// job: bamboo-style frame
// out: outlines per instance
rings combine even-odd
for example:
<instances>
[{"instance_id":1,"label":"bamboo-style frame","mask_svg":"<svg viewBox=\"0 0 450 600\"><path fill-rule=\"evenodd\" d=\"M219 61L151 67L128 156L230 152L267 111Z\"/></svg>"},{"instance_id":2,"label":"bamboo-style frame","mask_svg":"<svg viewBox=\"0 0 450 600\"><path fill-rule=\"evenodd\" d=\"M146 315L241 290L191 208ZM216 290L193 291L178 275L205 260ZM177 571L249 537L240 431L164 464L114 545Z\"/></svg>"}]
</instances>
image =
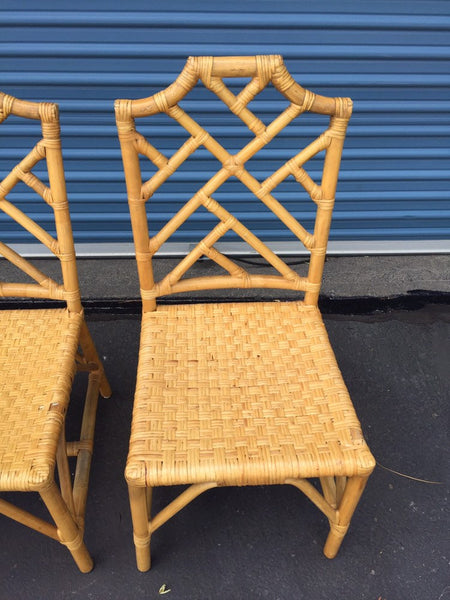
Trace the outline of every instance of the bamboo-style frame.
<instances>
[{"instance_id":1,"label":"bamboo-style frame","mask_svg":"<svg viewBox=\"0 0 450 600\"><path fill-rule=\"evenodd\" d=\"M117 127L121 146L143 306L143 316L157 310L157 298L166 294L211 289L263 287L305 291L303 305L317 306L344 139L353 107L350 98L329 98L315 94L297 84L289 73L280 56L251 56L245 57L190 57L181 73L169 87L150 97L136 100L117 100L115 106ZM213 198L214 193L231 176L236 177L281 220L311 253L308 275L302 278ZM151 509L152 489L148 481L144 456L140 460L131 460L132 432L126 476L128 482L138 569L144 571L150 568L150 539L153 532L201 493L219 485L227 485L226 481L207 481L192 484L176 499L152 518ZM336 555L373 466L373 459L370 455L367 464L352 476L331 476L327 473L318 473L322 489L322 494L306 479L285 478L284 482L300 489L328 518L331 528L323 551L330 559ZM186 203L155 236L150 237L146 209L146 203L152 195L199 146L205 147L223 166ZM245 163L269 142L294 119L306 111L327 115L330 119L328 128L315 140L289 160L260 184L245 167ZM199 81L220 98L233 114L239 117L254 135L253 139L233 156L180 107L179 103ZM219 224L208 234L159 282L154 281L152 259L160 247L202 205L219 219ZM169 159L148 142L136 129L135 119L163 112L178 122L191 136ZM230 229L234 230L278 271L279 275L257 275L251 274L214 248L214 244ZM317 207L314 230L311 235L276 199L272 191L291 174L305 190ZM248 109L249 102L270 83L289 101L289 106L267 126ZM220 265L229 275L181 279L190 268L201 256L206 256ZM314 182L303 165L320 151L326 151L321 184ZM250 77L250 82L235 96L225 84L223 78ZM145 155L158 169L148 181L142 180L139 155ZM141 337L141 350L147 353L152 342Z\"/></svg>"},{"instance_id":2,"label":"bamboo-style frame","mask_svg":"<svg viewBox=\"0 0 450 600\"><path fill-rule=\"evenodd\" d=\"M64 415L70 393L70 387L66 390L67 396L60 406L61 425L59 429L55 459L59 477L59 487L52 474L40 485L32 485L17 478L17 491L38 491L56 524L51 524L0 498L0 513L5 515L66 545L81 571L89 572L94 564L83 542L84 519L94 436L96 412L99 392L103 397L109 397L111 392L104 370L84 318L79 287L73 238L66 190L61 147L58 107L53 103L23 101L0 91L0 124L11 114L41 122L42 137L28 154L0 182L0 209L30 233L60 260L63 284L56 282L7 245L0 241L0 254L36 282L33 283L0 282L0 297L44 298L65 301L68 313L80 321L78 345L80 350L73 357L73 364L78 372L88 372L88 384L81 427L80 440L66 443L64 429ZM53 210L56 232L55 238L6 198L20 180L43 199ZM45 160L50 184L46 185L31 171L40 160ZM68 462L69 455L77 458L73 485ZM33 319L33 311L16 309L18 314Z\"/></svg>"}]
</instances>

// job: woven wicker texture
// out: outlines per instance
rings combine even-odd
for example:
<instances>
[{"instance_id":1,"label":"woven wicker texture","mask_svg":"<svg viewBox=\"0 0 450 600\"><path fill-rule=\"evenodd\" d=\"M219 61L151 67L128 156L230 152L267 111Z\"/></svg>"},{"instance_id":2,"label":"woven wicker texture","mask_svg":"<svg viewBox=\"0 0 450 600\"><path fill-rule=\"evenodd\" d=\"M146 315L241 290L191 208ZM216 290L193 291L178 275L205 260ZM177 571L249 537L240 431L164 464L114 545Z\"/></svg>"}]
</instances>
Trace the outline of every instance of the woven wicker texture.
<instances>
[{"instance_id":1,"label":"woven wicker texture","mask_svg":"<svg viewBox=\"0 0 450 600\"><path fill-rule=\"evenodd\" d=\"M353 103L347 98L326 98L304 89L293 80L279 55L248 57L190 57L175 83L148 99L116 101L116 117L124 167L143 305L143 317L136 391L126 477L128 482L138 569L149 569L151 534L199 494L214 486L289 483L303 491L330 520L330 532L323 552L331 558L336 555L368 477L375 464L362 435L360 426L340 373L317 306L343 145ZM307 277L298 275L213 197L215 193L231 176L239 180L294 233L311 254ZM145 204L155 192L200 145L209 151L222 165L157 233L150 237ZM199 81L219 98L254 134L251 140L233 156L178 104ZM330 115L329 126L314 140L260 183L245 164L295 119L307 111ZM305 292L302 303L231 303L157 306L157 297L178 292L233 288L282 288ZM160 281L154 282L152 256L199 207L207 208L220 222ZM135 119L163 112L180 124L192 137L168 159L136 130ZM291 175L317 205L314 232L309 232L276 198L276 187ZM217 250L214 244L232 229L275 269L276 274L253 274ZM256 95L271 83L290 103L271 123L265 124L247 107ZM191 484L180 496L152 518L151 493L153 486ZM223 276L189 277L189 269L204 255L223 268ZM321 181L316 184L303 166L320 151L325 151ZM157 172L143 183L139 155L144 155L157 166ZM236 96L224 82L225 77L248 77L249 82ZM323 496L307 479L319 477Z\"/></svg>"},{"instance_id":2,"label":"woven wicker texture","mask_svg":"<svg viewBox=\"0 0 450 600\"><path fill-rule=\"evenodd\" d=\"M129 480L141 485L156 486L212 481L238 485L284 483L287 478L366 474L373 469L373 460L362 437L360 426L336 362L318 309L298 303L232 303L164 306L143 316L142 338L130 450L126 473Z\"/></svg>"},{"instance_id":3,"label":"woven wicker texture","mask_svg":"<svg viewBox=\"0 0 450 600\"><path fill-rule=\"evenodd\" d=\"M25 491L38 488L52 476L55 464L56 447L67 406L75 368L74 355L77 350L82 318L79 314L70 315L66 309L45 309L41 310L0 310L0 327L2 334L0 341L0 490L12 490Z\"/></svg>"}]
</instances>

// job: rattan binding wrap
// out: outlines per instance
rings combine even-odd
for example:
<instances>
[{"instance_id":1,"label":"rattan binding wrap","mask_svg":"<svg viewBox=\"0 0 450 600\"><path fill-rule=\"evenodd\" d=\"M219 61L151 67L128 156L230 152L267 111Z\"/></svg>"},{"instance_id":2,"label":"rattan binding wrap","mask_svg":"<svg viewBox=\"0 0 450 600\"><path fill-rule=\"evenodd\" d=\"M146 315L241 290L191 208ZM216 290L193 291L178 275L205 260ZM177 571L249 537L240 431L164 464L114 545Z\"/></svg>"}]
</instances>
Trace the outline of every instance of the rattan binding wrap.
<instances>
[{"instance_id":1,"label":"rattan binding wrap","mask_svg":"<svg viewBox=\"0 0 450 600\"><path fill-rule=\"evenodd\" d=\"M116 101L116 118L122 151L143 304L142 330L132 428L126 474L129 487L138 569L150 568L150 535L197 495L215 486L289 483L301 489L328 517L331 526L324 553L331 558L336 554L374 463L332 351L317 305L344 138L352 107L351 99L318 96L296 84L279 56L249 57L191 57L173 85L147 99ZM302 278L214 198L215 192L231 177L237 178L267 206L312 254L308 273ZM222 165L154 236L149 235L145 204L182 163L200 146L206 148ZM179 106L180 102L199 80L246 125L255 137L233 156ZM260 183L250 172L245 163L306 110L330 116L329 127L314 140ZM157 297L178 292L233 288L264 287L304 291L303 301L284 303L226 303L158 306ZM152 256L199 207L204 207L220 221L160 282L153 281ZM136 130L135 118L165 112L192 136L168 159ZM292 175L317 206L314 232L310 232L276 200L276 187ZM215 243L230 229L240 236L275 269L276 275L253 274L217 250ZM247 107L253 98L270 83L290 101L288 107L267 126ZM153 486L190 484L186 491L158 514L151 517L151 496ZM188 278L188 270L203 255L216 262L227 273L222 276ZM308 160L325 150L322 180L317 184L304 168ZM156 165L157 171L148 181L142 181L138 155L144 155ZM235 96L223 81L227 77L248 77L251 81ZM320 478L322 494L307 480L314 477Z\"/></svg>"},{"instance_id":2,"label":"rattan binding wrap","mask_svg":"<svg viewBox=\"0 0 450 600\"><path fill-rule=\"evenodd\" d=\"M0 281L0 296L65 300L67 308L23 309L0 310L0 491L38 492L46 505L55 524L51 524L0 498L0 512L66 545L81 571L86 572L92 570L93 562L83 542L84 522L98 395L109 396L111 391L85 321L81 303L68 203L66 195L59 128L58 110L56 104L28 102L0 93L0 123L11 114L20 117L41 120L42 138L28 154L0 181L0 208L57 256L61 265L62 283L57 283L4 243L0 242L0 254L26 275L32 282ZM55 238L10 201L6 197L20 180L53 209L56 233ZM79 440L65 443L65 420L74 376L77 371L85 371L89 377ZM39 161L46 161L49 183L45 184L31 171ZM73 482L67 456L76 456L75 477ZM58 471L59 486L55 482L55 465Z\"/></svg>"}]
</instances>

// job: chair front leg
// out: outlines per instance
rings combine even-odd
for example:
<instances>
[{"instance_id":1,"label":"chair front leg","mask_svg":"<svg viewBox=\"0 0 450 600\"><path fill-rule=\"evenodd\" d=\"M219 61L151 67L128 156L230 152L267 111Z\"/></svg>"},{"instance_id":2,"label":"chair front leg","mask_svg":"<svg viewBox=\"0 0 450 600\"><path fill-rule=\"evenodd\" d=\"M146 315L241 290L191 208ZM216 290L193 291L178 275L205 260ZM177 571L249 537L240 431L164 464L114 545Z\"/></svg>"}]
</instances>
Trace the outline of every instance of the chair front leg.
<instances>
[{"instance_id":1,"label":"chair front leg","mask_svg":"<svg viewBox=\"0 0 450 600\"><path fill-rule=\"evenodd\" d=\"M349 527L350 521L358 503L369 477L354 476L348 478L342 497L338 507L338 518L337 523L330 523L330 531L324 549L324 555L331 559L336 556L344 537Z\"/></svg>"},{"instance_id":2,"label":"chair front leg","mask_svg":"<svg viewBox=\"0 0 450 600\"><path fill-rule=\"evenodd\" d=\"M137 568L143 572L148 571L151 565L150 550L149 508L151 496L151 490L144 487L138 487L129 484L128 488L129 490L130 505L133 527L134 541L136 553Z\"/></svg>"}]
</instances>

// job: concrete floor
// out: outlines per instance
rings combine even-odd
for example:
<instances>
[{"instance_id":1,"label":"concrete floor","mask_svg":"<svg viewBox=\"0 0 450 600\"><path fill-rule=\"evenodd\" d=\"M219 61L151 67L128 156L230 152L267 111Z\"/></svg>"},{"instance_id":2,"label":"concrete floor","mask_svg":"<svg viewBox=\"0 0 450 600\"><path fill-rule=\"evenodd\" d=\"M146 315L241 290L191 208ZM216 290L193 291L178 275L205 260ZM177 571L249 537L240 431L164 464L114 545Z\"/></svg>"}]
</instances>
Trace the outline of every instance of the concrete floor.
<instances>
[{"instance_id":1,"label":"concrete floor","mask_svg":"<svg viewBox=\"0 0 450 600\"><path fill-rule=\"evenodd\" d=\"M439 295L450 294L450 254L431 254L427 255L339 256L328 256L326 261L321 292L324 298L360 298L364 297L377 298L407 297L418 293ZM81 291L84 301L139 298L139 286L135 258L90 258L78 260L78 267ZM60 269L57 259L33 259L33 264L55 279L59 279ZM189 272L191 276L216 274L221 272L212 261L201 260ZM258 257L249 256L235 259L238 264L250 270L258 269L267 273L267 263ZM22 274L4 260L0 259L0 269L5 281L22 280ZM155 258L155 279L167 272L177 261L173 258ZM301 275L306 274L307 256L286 257L286 262ZM236 297L242 297L242 290L231 290L226 294Z\"/></svg>"},{"instance_id":2,"label":"concrete floor","mask_svg":"<svg viewBox=\"0 0 450 600\"><path fill-rule=\"evenodd\" d=\"M138 348L139 322L138 315L89 315L89 325L103 358L114 393L111 399L100 401L88 506L85 541L97 564L91 574L80 575L65 547L1 516L0 575L0 599L157 599L164 583L171 591L163 597L171 599L273 599L450 600L448 485L449 481L448 424L450 314L445 303L410 311L391 311L368 315L327 314L325 320L335 352L370 446L380 464L413 477L447 483L433 484L406 478L379 467L373 473L338 557L331 562L321 554L327 531L326 518L296 489L286 486L216 489L203 494L154 534L152 545L153 567L145 575L136 571L127 493L123 475L127 449ZM8 494L8 498L38 514L45 515L39 499L32 494ZM154 495L155 510L165 505L175 494L175 489L159 488ZM78 418L76 401L79 389L76 384L69 419L69 430Z\"/></svg>"}]
</instances>

